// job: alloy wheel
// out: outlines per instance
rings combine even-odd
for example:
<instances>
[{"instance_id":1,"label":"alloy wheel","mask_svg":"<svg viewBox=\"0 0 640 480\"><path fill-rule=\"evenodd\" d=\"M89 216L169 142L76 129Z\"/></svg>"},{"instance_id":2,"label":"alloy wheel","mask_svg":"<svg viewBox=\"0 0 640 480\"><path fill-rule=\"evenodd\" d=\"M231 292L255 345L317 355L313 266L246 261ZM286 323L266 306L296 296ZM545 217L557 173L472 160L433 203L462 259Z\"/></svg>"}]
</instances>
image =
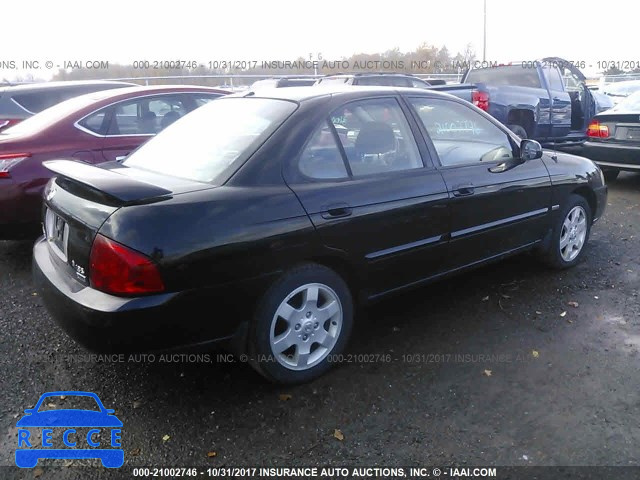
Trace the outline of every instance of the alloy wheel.
<instances>
[{"instance_id":1,"label":"alloy wheel","mask_svg":"<svg viewBox=\"0 0 640 480\"><path fill-rule=\"evenodd\" d=\"M341 332L343 323L343 309L338 296L335 291L326 285L318 283L310 283L298 287L281 302L272 319L270 331L270 345L272 353L280 364L291 370L307 370L323 361L335 346Z\"/></svg>"},{"instance_id":2,"label":"alloy wheel","mask_svg":"<svg viewBox=\"0 0 640 480\"><path fill-rule=\"evenodd\" d=\"M587 216L583 207L578 205L571 209L565 218L560 235L560 244L559 242L560 253L564 261L569 262L573 261L580 253L584 245L587 232Z\"/></svg>"}]
</instances>

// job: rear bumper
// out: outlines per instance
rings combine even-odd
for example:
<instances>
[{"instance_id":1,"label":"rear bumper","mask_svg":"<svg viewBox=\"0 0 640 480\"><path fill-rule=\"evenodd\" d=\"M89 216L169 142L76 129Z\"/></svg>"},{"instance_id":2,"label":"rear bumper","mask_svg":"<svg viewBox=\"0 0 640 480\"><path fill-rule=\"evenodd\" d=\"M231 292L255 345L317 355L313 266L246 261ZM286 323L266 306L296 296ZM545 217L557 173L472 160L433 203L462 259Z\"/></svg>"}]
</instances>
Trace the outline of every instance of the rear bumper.
<instances>
[{"instance_id":1,"label":"rear bumper","mask_svg":"<svg viewBox=\"0 0 640 480\"><path fill-rule=\"evenodd\" d=\"M640 146L636 146L615 144L605 144L587 141L584 145L584 151L583 155L590 159L603 168L614 168L632 171L640 171Z\"/></svg>"},{"instance_id":2,"label":"rear bumper","mask_svg":"<svg viewBox=\"0 0 640 480\"><path fill-rule=\"evenodd\" d=\"M239 352L246 344L244 337L256 303L268 280L263 278L211 288L204 288L193 291L129 298L112 296L81 284L56 267L50 256L49 247L43 237L34 244L33 255L33 275L36 286L49 312L57 323L76 341L91 350L99 352L135 352L158 351L206 346L217 343L226 343L228 348Z\"/></svg>"}]
</instances>

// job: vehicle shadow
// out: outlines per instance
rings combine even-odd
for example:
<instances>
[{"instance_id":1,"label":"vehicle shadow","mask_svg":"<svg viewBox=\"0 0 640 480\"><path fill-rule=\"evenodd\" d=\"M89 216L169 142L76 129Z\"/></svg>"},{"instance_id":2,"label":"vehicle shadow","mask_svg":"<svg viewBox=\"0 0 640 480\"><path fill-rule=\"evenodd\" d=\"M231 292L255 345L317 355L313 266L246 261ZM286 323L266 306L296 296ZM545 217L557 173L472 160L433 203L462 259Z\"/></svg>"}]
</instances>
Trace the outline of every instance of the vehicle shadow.
<instances>
[{"instance_id":1,"label":"vehicle shadow","mask_svg":"<svg viewBox=\"0 0 640 480\"><path fill-rule=\"evenodd\" d=\"M377 354L389 352L402 353L407 346L419 343L422 350L455 343L462 334L472 337L488 327L474 315L480 305L492 317L509 320L512 316L513 298L518 294L529 293L535 284L544 285L557 273L544 267L532 255L521 255L496 264L388 298L358 312L351 342L346 354ZM271 384L262 379L248 364L236 357L232 360L223 352L207 352L207 360L199 353L184 353L183 360L162 362L157 354L153 362L125 362L109 366L114 375L125 380L128 389L135 399L156 404L166 399L168 405L179 405L188 411L206 404L207 408L228 410L229 405L240 406L275 398L282 392L309 394L314 391L331 388L334 383L348 380L349 365L339 367L311 384L285 387ZM459 310L460 305L469 305L468 315L462 317L457 313L450 315L453 310ZM98 386L102 374L97 373L94 377Z\"/></svg>"},{"instance_id":2,"label":"vehicle shadow","mask_svg":"<svg viewBox=\"0 0 640 480\"><path fill-rule=\"evenodd\" d=\"M640 174L631 172L621 172L617 179L606 183L610 190L622 192L627 193L632 193L636 194L640 188Z\"/></svg>"},{"instance_id":3,"label":"vehicle shadow","mask_svg":"<svg viewBox=\"0 0 640 480\"><path fill-rule=\"evenodd\" d=\"M312 458L334 458L347 447L333 438L334 428L344 428L348 435L361 437L361 442L348 444L352 461L370 454L367 444L378 444L379 435L398 440L414 427L402 412L408 408L414 415L421 415L422 428L434 421L446 422L453 411L465 411L465 395L451 403L430 403L436 398L449 398L451 388L460 391L482 378L482 368L518 368L452 363L412 363L402 360L401 355L449 352L460 353L511 353L521 345L530 345L532 336L553 336L567 322L558 322L558 308L566 308L566 300L558 299L559 287L579 284L593 265L587 261L564 273L546 268L534 256L525 254L380 301L358 312L352 340L345 353L352 356L389 355L394 361L344 361L329 373L311 383L294 386L272 385L261 378L247 363L208 351L209 357L177 357L177 361L162 362L157 354L152 362L144 358L56 365L57 385L76 385L80 389L98 393L107 408L113 408L127 430L125 450L127 465L146 465L183 459L195 449L194 464L208 464L207 451L217 451L216 462L305 462ZM415 444L396 454L407 461L422 457L424 445ZM83 351L69 339L64 339L63 348L82 355ZM490 395L500 395L504 386L496 382ZM592 258L599 247L588 245L587 258ZM537 310L552 312L544 318Z\"/></svg>"}]
</instances>

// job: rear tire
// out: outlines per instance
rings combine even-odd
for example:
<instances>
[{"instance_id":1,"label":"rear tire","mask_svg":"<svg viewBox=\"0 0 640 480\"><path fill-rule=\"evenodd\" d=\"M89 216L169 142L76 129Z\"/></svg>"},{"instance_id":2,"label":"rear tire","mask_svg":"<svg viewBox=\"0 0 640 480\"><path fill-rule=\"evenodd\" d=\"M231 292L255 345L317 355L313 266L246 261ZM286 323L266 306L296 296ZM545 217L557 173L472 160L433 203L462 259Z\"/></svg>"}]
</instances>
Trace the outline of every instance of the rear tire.
<instances>
[{"instance_id":1,"label":"rear tire","mask_svg":"<svg viewBox=\"0 0 640 480\"><path fill-rule=\"evenodd\" d=\"M592 219L591 209L585 198L579 195L571 194L558 216L552 231L551 243L548 250L543 255L543 259L551 268L562 269L569 268L577 264L584 254L584 248L588 241Z\"/></svg>"},{"instance_id":2,"label":"rear tire","mask_svg":"<svg viewBox=\"0 0 640 480\"><path fill-rule=\"evenodd\" d=\"M335 355L342 353L349 339L353 324L353 301L349 288L341 277L331 269L317 264L303 264L288 271L268 289L258 307L249 334L249 349L251 364L259 373L269 380L277 383L290 384L308 382L324 374L333 366Z\"/></svg>"},{"instance_id":3,"label":"rear tire","mask_svg":"<svg viewBox=\"0 0 640 480\"><path fill-rule=\"evenodd\" d=\"M608 182L616 180L621 170L617 169L606 169L602 171L606 182L607 181Z\"/></svg>"},{"instance_id":4,"label":"rear tire","mask_svg":"<svg viewBox=\"0 0 640 480\"><path fill-rule=\"evenodd\" d=\"M528 135L525 129L525 128L520 125L516 124L511 124L507 126L512 132L522 139L527 139Z\"/></svg>"}]
</instances>

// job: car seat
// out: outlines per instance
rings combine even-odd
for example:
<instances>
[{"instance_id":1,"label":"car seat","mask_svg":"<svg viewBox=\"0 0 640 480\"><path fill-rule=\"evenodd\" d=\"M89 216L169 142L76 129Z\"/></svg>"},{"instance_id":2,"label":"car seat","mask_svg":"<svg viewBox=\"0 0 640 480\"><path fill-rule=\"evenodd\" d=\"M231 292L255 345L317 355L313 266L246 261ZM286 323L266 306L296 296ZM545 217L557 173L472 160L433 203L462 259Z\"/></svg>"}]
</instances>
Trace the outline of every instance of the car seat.
<instances>
[{"instance_id":1,"label":"car seat","mask_svg":"<svg viewBox=\"0 0 640 480\"><path fill-rule=\"evenodd\" d=\"M168 111L162 118L160 126L162 130L169 126L169 125L173 123L181 117L180 113L176 111Z\"/></svg>"},{"instance_id":2,"label":"car seat","mask_svg":"<svg viewBox=\"0 0 640 480\"><path fill-rule=\"evenodd\" d=\"M156 114L151 111L146 111L142 116L140 120L140 134L153 134L157 133L156 120Z\"/></svg>"},{"instance_id":3,"label":"car seat","mask_svg":"<svg viewBox=\"0 0 640 480\"><path fill-rule=\"evenodd\" d=\"M363 160L370 155L375 155L379 156L391 152L395 152L397 147L397 143L395 134L391 126L382 122L372 121L364 124L359 132L355 142L355 150L358 160Z\"/></svg>"}]
</instances>

